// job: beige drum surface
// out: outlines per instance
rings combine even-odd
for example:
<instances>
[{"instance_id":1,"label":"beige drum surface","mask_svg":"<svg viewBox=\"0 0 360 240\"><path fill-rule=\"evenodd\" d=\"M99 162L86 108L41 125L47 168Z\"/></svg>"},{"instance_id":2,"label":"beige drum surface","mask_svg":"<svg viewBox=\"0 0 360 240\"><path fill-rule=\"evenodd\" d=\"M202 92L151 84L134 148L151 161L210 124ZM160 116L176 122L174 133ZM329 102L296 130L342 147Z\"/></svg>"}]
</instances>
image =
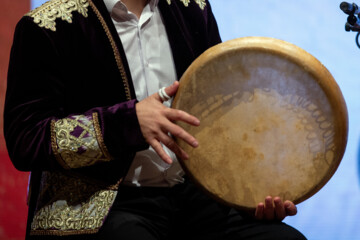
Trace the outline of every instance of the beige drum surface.
<instances>
[{"instance_id":1,"label":"beige drum surface","mask_svg":"<svg viewBox=\"0 0 360 240\"><path fill-rule=\"evenodd\" d=\"M303 50L289 43L277 39L257 37L250 37L232 40L213 47L196 59L181 78L179 90L171 107L183 110L198 117L201 122L201 127L192 127L186 124L178 123L198 139L200 146L194 150L182 141L176 140L189 154L190 159L181 162L187 174L207 192L217 199L229 205L239 208L253 208L267 196L279 196L284 200L291 200L298 203L310 197L323 187L335 172L342 158L346 147L348 127L347 110L341 91L328 70L315 58Z\"/></svg>"}]
</instances>

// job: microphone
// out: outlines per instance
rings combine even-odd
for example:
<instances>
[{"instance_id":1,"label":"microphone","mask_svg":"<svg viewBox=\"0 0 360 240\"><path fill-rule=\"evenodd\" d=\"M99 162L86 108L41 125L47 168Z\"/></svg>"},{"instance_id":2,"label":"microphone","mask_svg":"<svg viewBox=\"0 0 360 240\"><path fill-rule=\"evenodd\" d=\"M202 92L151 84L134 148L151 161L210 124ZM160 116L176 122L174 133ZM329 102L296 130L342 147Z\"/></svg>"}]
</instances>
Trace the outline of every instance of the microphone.
<instances>
[{"instance_id":1,"label":"microphone","mask_svg":"<svg viewBox=\"0 0 360 240\"><path fill-rule=\"evenodd\" d=\"M356 39L355 37L356 43L356 44L360 49L360 44L359 40L360 34L360 18L359 20L360 14L359 15L360 12L359 7L354 3L343 2L340 4L340 8L345 14L349 15L347 19L347 21L345 25L345 31L348 31L346 32L352 31L357 32Z\"/></svg>"},{"instance_id":2,"label":"microphone","mask_svg":"<svg viewBox=\"0 0 360 240\"><path fill-rule=\"evenodd\" d=\"M345 26L345 30L348 31L355 31L360 32L360 21L359 17L358 17L354 15L349 15L348 19L347 17L347 22Z\"/></svg>"},{"instance_id":3,"label":"microphone","mask_svg":"<svg viewBox=\"0 0 360 240\"><path fill-rule=\"evenodd\" d=\"M357 16L353 15L349 15L347 19L347 21L350 25L354 25L358 23L359 19Z\"/></svg>"},{"instance_id":4,"label":"microphone","mask_svg":"<svg viewBox=\"0 0 360 240\"><path fill-rule=\"evenodd\" d=\"M359 14L360 12L360 11L357 5L354 3L351 4L346 2L342 2L340 5L340 9L346 14L352 15L355 14Z\"/></svg>"},{"instance_id":5,"label":"microphone","mask_svg":"<svg viewBox=\"0 0 360 240\"><path fill-rule=\"evenodd\" d=\"M350 32L351 31L356 32L360 32L360 28L357 28L351 25L347 22L346 21L345 27L345 31Z\"/></svg>"}]
</instances>

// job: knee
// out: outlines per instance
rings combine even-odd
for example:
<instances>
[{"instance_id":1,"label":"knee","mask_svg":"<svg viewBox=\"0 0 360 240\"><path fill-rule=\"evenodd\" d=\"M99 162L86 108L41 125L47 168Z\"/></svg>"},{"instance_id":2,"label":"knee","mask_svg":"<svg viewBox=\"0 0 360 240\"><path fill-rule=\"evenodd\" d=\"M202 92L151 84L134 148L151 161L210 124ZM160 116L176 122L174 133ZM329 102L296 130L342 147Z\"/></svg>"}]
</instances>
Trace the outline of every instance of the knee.
<instances>
[{"instance_id":1,"label":"knee","mask_svg":"<svg viewBox=\"0 0 360 240\"><path fill-rule=\"evenodd\" d=\"M122 215L111 215L108 217L99 231L98 236L99 238L112 240L117 239L145 239L142 237L150 235L147 239L152 239L152 235L147 226L141 218L127 213L123 213Z\"/></svg>"},{"instance_id":2,"label":"knee","mask_svg":"<svg viewBox=\"0 0 360 240\"><path fill-rule=\"evenodd\" d=\"M284 223L280 222L275 222L253 221L243 221L239 224L234 224L231 229L228 233L228 239L235 240L241 239L254 240L306 240L305 236L300 232L294 228Z\"/></svg>"},{"instance_id":3,"label":"knee","mask_svg":"<svg viewBox=\"0 0 360 240\"><path fill-rule=\"evenodd\" d=\"M274 240L306 240L306 238L301 232L294 228L284 223L280 222L278 223L269 223L263 224L263 225L260 229L260 233L263 237L259 239Z\"/></svg>"}]
</instances>

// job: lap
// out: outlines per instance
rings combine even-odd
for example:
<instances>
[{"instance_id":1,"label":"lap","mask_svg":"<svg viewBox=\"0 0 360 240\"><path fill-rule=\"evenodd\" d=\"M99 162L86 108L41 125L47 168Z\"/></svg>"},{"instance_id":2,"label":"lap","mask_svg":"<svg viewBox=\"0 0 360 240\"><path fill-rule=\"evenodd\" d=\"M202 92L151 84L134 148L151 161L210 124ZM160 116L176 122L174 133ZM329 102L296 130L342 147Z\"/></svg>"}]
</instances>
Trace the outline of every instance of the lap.
<instances>
[{"instance_id":1,"label":"lap","mask_svg":"<svg viewBox=\"0 0 360 240\"><path fill-rule=\"evenodd\" d=\"M139 239L159 240L166 239L193 239L202 240L217 239L221 240L226 239L232 240L239 239L306 239L303 235L295 229L285 223L279 222L275 222L257 221L244 215L240 212L222 205L210 198L204 194L191 184L183 184L185 185L167 189L151 188L139 189L125 188L119 190L119 195L102 228L99 233L101 239L122 239L126 240Z\"/></svg>"},{"instance_id":2,"label":"lap","mask_svg":"<svg viewBox=\"0 0 360 240\"><path fill-rule=\"evenodd\" d=\"M232 240L244 239L249 240L297 240L306 240L305 236L294 228L282 222L278 221L259 221L251 218L232 209L228 215L227 226L227 238L225 239Z\"/></svg>"}]
</instances>

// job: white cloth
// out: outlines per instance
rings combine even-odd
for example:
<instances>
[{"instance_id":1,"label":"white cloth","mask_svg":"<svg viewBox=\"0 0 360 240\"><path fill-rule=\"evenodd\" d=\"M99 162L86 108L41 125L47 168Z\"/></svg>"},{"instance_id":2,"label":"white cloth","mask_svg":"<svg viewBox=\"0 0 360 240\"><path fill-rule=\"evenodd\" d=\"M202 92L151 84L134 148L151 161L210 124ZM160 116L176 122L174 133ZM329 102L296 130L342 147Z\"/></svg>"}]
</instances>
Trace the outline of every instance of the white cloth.
<instances>
[{"instance_id":1,"label":"white cloth","mask_svg":"<svg viewBox=\"0 0 360 240\"><path fill-rule=\"evenodd\" d=\"M150 0L143 10L139 20L136 15L129 11L124 3L118 0L103 0L112 18L114 24L122 42L126 55L135 89L137 99L140 101L149 96L155 93L161 88L171 85L177 79L175 66L170 46L165 28L157 5L159 0ZM184 173L174 153L164 146L165 150L174 161L171 165L164 163L151 147L147 150L143 151L137 153L127 175L123 184L133 186L145 186L168 187L184 181L183 177ZM171 104L171 100L164 103L168 108Z\"/></svg>"}]
</instances>

